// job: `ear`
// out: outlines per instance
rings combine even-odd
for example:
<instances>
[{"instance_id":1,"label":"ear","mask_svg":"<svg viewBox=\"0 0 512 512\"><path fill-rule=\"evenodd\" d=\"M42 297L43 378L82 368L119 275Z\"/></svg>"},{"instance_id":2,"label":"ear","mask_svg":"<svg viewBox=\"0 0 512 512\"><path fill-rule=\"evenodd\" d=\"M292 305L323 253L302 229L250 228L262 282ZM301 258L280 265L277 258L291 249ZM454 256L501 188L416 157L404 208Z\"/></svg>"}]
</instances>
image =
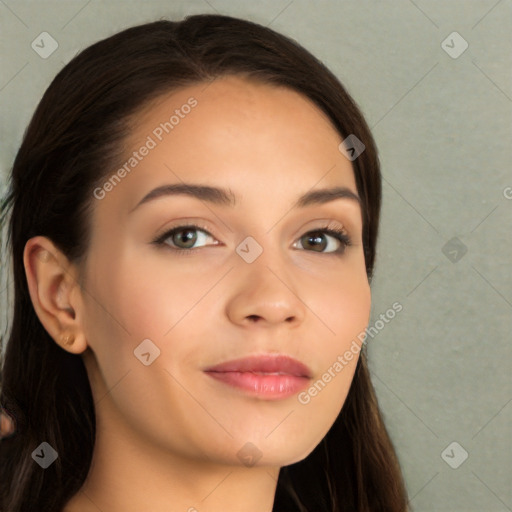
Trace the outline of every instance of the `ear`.
<instances>
[{"instance_id":1,"label":"ear","mask_svg":"<svg viewBox=\"0 0 512 512\"><path fill-rule=\"evenodd\" d=\"M28 240L24 248L23 259L31 301L41 323L56 343L69 352L77 354L86 350L87 342L83 330L83 305L81 287L78 281L78 270L54 244L47 237L37 236Z\"/></svg>"}]
</instances>

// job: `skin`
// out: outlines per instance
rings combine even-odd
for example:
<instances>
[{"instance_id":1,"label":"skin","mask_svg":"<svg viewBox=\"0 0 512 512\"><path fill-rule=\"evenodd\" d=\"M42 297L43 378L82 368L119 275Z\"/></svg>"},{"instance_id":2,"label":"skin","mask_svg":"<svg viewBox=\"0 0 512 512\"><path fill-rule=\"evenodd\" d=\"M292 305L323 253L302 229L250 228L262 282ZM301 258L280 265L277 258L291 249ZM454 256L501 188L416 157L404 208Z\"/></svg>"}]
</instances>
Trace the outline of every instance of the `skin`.
<instances>
[{"instance_id":1,"label":"skin","mask_svg":"<svg viewBox=\"0 0 512 512\"><path fill-rule=\"evenodd\" d=\"M0 412L0 438L9 436L10 435L15 432L15 426L13 421L11 417L6 414L7 413Z\"/></svg>"},{"instance_id":2,"label":"skin","mask_svg":"<svg viewBox=\"0 0 512 512\"><path fill-rule=\"evenodd\" d=\"M309 385L317 381L368 325L371 302L362 246L362 214L358 202L342 199L304 208L290 209L300 195L312 189L344 186L358 193L351 163L337 148L342 139L327 117L310 100L290 89L252 82L238 77L223 77L208 85L197 84L165 96L138 114L136 128L127 143L130 153L140 147L150 133L193 95L199 103L103 200L93 199L92 239L83 270L83 289L78 285L79 271L47 238L39 236L28 240L24 260L32 303L44 327L62 348L83 357L91 383L96 408L97 436L92 466L82 490L66 505L65 512L146 510L204 512L271 512L280 468L304 459L324 437L341 410L355 370L358 354L307 404L298 403L297 394L276 401L253 396L211 378L202 371L205 367L252 354L285 353L307 364L314 374ZM230 188L239 202L234 208L211 204L185 195L162 197L133 209L145 194L157 186L183 181ZM202 223L213 237L201 234L187 256L170 251L169 246L181 240L167 238L167 248L150 243L162 232L191 221ZM323 235L327 247L308 247L306 233L324 228L326 220L345 229L353 243L341 254L330 253L341 245L330 235ZM146 367L134 355L134 349L147 337L160 349L160 356ZM264 249L252 264L243 260L234 249L249 235ZM252 467L244 465L236 453L250 441L262 455ZM66 346L62 341L62 334L72 334L75 342Z\"/></svg>"}]
</instances>

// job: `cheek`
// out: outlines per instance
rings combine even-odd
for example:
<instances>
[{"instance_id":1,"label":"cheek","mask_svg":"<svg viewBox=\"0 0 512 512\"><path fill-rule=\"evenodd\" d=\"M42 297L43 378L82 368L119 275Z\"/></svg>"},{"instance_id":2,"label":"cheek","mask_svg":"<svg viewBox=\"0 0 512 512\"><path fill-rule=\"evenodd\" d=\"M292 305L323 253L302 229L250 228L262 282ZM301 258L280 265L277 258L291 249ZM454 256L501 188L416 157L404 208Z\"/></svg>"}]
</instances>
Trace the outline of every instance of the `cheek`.
<instances>
[{"instance_id":1,"label":"cheek","mask_svg":"<svg viewBox=\"0 0 512 512\"><path fill-rule=\"evenodd\" d=\"M204 295L218 280L218 274L178 271L178 265L174 264L175 271L164 265L148 264L144 258L136 258L128 251L111 256L111 261L116 261L116 265L97 266L88 281L87 309L85 314L87 339L96 357L97 364L106 388L110 389L130 371L129 380L134 380L136 372L164 367L173 373L179 374L183 371L179 364L194 358L201 347L194 348L194 343L204 339L205 326L200 321ZM137 357L149 350L155 358L149 366L145 366ZM147 372L143 377L144 387L149 386L145 392L149 393L151 380ZM163 373L160 377L165 381L170 379L169 374ZM157 376L151 371L152 378ZM161 382L159 388L164 389Z\"/></svg>"},{"instance_id":2,"label":"cheek","mask_svg":"<svg viewBox=\"0 0 512 512\"><path fill-rule=\"evenodd\" d=\"M183 318L194 304L198 302L211 284L196 273L180 271L179 265L173 264L176 270L160 265L149 264L145 259L119 254L115 256L116 265L104 266L95 273L89 286L94 291L91 303L93 320L101 327L105 334L116 334L116 339L112 339L113 343L123 343L128 337L133 344L146 338L162 339ZM215 276L211 276L212 282Z\"/></svg>"},{"instance_id":3,"label":"cheek","mask_svg":"<svg viewBox=\"0 0 512 512\"><path fill-rule=\"evenodd\" d=\"M162 297L152 289L151 280L146 269L126 260L118 253L105 260L103 265L96 265L90 273L87 288L89 292L86 296L85 329L88 342L96 357L97 363L108 387L124 375L137 361L134 354L136 347L145 339L155 340L161 337L164 331L169 329L171 320L164 315L163 305L169 302L170 297Z\"/></svg>"},{"instance_id":4,"label":"cheek","mask_svg":"<svg viewBox=\"0 0 512 512\"><path fill-rule=\"evenodd\" d=\"M364 265L364 259L362 264L358 261L355 265L348 264L331 272L326 272L321 279L317 279L315 287L307 301L308 306L318 318L318 329L321 333L325 344L322 353L331 355L343 349L367 327L370 315L371 305L371 291Z\"/></svg>"},{"instance_id":5,"label":"cheek","mask_svg":"<svg viewBox=\"0 0 512 512\"><path fill-rule=\"evenodd\" d=\"M308 389L298 397L299 403L313 411L327 430L338 415L349 390L360 353L365 331L369 322L371 306L371 292L365 271L359 273L352 268L352 272L339 272L339 278L330 281L329 285L324 287L322 293L316 293L308 304L312 311L319 317L317 335L313 341L318 364L315 377Z\"/></svg>"},{"instance_id":6,"label":"cheek","mask_svg":"<svg viewBox=\"0 0 512 512\"><path fill-rule=\"evenodd\" d=\"M189 337L194 338L194 328L199 330L199 324L188 321L187 313L204 293L204 286L195 285L183 275L163 282L161 270L149 266L139 267L133 260L128 266L120 257L115 268L97 273L87 285L91 291L86 310L86 335L95 355L95 362L91 370L98 398L108 395L109 400L101 400L102 413L110 422L119 420L112 417L112 410L120 411L124 421L141 431L156 433L162 443L170 431L181 440L191 428L188 411L194 406L194 402L178 383L184 380L180 373L182 364L189 356ZM142 353L148 353L151 361L150 365L144 365ZM186 374L190 370L188 366L182 371Z\"/></svg>"}]
</instances>

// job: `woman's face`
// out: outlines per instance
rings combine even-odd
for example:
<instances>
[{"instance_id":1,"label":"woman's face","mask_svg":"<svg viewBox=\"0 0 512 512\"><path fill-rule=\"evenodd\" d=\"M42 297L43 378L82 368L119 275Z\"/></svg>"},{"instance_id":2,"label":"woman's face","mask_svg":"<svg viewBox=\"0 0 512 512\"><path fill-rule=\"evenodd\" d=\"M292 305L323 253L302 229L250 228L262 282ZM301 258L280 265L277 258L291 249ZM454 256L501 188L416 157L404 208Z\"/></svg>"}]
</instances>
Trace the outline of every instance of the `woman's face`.
<instances>
[{"instance_id":1,"label":"woman's face","mask_svg":"<svg viewBox=\"0 0 512 512\"><path fill-rule=\"evenodd\" d=\"M232 465L249 464L283 466L304 459L322 439L339 413L349 389L359 354L341 366L336 365L368 324L371 300L362 246L362 212L357 199L339 198L296 206L300 197L315 190L343 187L358 194L351 162L337 149L342 139L324 114L306 98L291 90L225 76L210 83L188 87L155 102L139 116L127 146L125 173L112 169L113 179L93 196L92 241L86 262L82 320L83 333L91 350L83 353L95 398L98 426L147 442L181 457ZM310 378L230 373L235 382L253 382L259 391L252 391L215 378L204 369L251 355L288 355L310 368ZM224 189L228 198L211 192L199 198L184 194L163 194L140 203L155 187L186 184ZM352 243L347 247L331 234L321 231L326 227L344 230ZM196 223L201 229L184 229L173 236L161 237L171 229ZM307 391L320 380L315 391Z\"/></svg>"}]
</instances>

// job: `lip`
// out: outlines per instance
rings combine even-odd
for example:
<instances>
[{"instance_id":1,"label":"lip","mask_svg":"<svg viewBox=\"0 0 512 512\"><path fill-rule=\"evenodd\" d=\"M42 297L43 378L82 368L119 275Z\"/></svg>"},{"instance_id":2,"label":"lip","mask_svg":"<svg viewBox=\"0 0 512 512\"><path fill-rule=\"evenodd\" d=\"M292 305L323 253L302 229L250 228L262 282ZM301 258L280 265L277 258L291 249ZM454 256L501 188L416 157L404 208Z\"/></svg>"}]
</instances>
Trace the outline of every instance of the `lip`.
<instances>
[{"instance_id":1,"label":"lip","mask_svg":"<svg viewBox=\"0 0 512 512\"><path fill-rule=\"evenodd\" d=\"M251 394L268 399L278 399L285 398L296 393L308 385L312 375L311 370L304 364L297 360L285 355L258 355L229 361L207 368L203 370L207 375L223 383L245 391Z\"/></svg>"}]
</instances>

